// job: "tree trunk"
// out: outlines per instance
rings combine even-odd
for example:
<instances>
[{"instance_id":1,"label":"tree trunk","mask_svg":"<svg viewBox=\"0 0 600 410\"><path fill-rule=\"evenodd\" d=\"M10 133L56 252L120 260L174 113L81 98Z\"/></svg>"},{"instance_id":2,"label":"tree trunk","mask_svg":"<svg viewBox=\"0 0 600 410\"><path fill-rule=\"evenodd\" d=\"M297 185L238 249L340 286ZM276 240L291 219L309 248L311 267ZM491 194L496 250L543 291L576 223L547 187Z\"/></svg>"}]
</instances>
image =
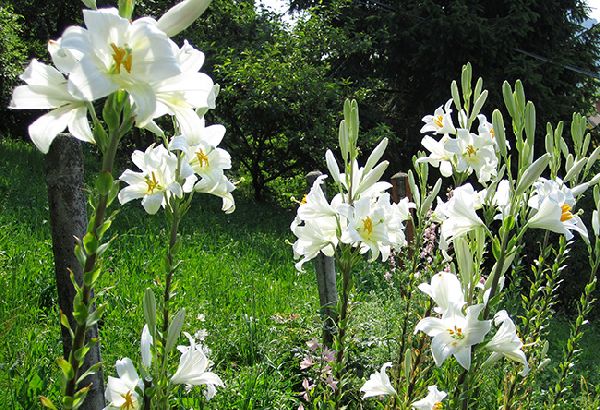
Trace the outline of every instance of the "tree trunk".
<instances>
[{"instance_id":1,"label":"tree trunk","mask_svg":"<svg viewBox=\"0 0 600 410\"><path fill-rule=\"evenodd\" d=\"M59 301L60 310L68 317L73 330L76 326L72 316L73 300L75 293L70 277L71 270L78 284L82 284L83 270L74 254L75 237L82 238L86 231L87 224L86 201L83 182L84 171L83 156L81 143L67 134L61 134L53 141L46 159L46 177L48 188L49 209L55 267L55 272ZM96 410L105 408L103 375L101 370L94 375L87 377L83 384L87 385L92 384L84 404L79 408L85 410ZM100 348L98 344L87 353L82 369L82 373L93 364L100 361ZM72 343L70 335L67 329L61 326L64 357L68 357ZM86 334L88 338L98 338L98 329L96 325Z\"/></svg>"}]
</instances>

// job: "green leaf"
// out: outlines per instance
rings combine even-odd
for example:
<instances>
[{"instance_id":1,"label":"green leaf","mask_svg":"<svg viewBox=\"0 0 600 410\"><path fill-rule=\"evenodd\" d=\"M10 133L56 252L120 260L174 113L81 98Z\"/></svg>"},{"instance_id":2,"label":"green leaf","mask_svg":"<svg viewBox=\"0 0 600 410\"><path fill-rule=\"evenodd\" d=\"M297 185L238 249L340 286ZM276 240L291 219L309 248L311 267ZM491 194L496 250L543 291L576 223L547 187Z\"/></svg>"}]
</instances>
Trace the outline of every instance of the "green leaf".
<instances>
[{"instance_id":1,"label":"green leaf","mask_svg":"<svg viewBox=\"0 0 600 410\"><path fill-rule=\"evenodd\" d=\"M78 384L82 383L86 377L96 374L100 369L102 365L102 363L101 362L97 362L92 365L80 376L79 377L76 382Z\"/></svg>"},{"instance_id":2,"label":"green leaf","mask_svg":"<svg viewBox=\"0 0 600 410\"><path fill-rule=\"evenodd\" d=\"M101 318L107 307L107 303L103 303L105 304L98 305L95 311L87 317L86 322L86 327L91 327L95 325Z\"/></svg>"},{"instance_id":3,"label":"green leaf","mask_svg":"<svg viewBox=\"0 0 600 410\"><path fill-rule=\"evenodd\" d=\"M403 360L404 367L404 371L406 380L410 380L410 376L412 364L412 354L411 349L406 349L404 356L404 362Z\"/></svg>"},{"instance_id":4,"label":"green leaf","mask_svg":"<svg viewBox=\"0 0 600 410\"><path fill-rule=\"evenodd\" d=\"M108 144L108 136L104 128L99 122L95 122L94 124L93 133L94 139L99 147L100 147L101 152L105 152L107 148Z\"/></svg>"},{"instance_id":5,"label":"green leaf","mask_svg":"<svg viewBox=\"0 0 600 410\"><path fill-rule=\"evenodd\" d=\"M106 171L101 171L97 177L95 186L100 195L107 195L112 186L113 181L113 177L110 172Z\"/></svg>"},{"instance_id":6,"label":"green leaf","mask_svg":"<svg viewBox=\"0 0 600 410\"><path fill-rule=\"evenodd\" d=\"M181 308L173 318L168 328L167 339L165 350L168 354L175 346L179 338L182 326L184 321L185 315L185 308Z\"/></svg>"},{"instance_id":7,"label":"green leaf","mask_svg":"<svg viewBox=\"0 0 600 410\"><path fill-rule=\"evenodd\" d=\"M85 266L86 260L87 260L87 256L79 239L77 239L78 243L76 243L74 251L76 257L81 267Z\"/></svg>"},{"instance_id":8,"label":"green leaf","mask_svg":"<svg viewBox=\"0 0 600 410\"><path fill-rule=\"evenodd\" d=\"M94 234L90 233L92 232L87 232L84 237L83 240L84 248L87 254L90 255L95 254L98 246L98 241Z\"/></svg>"},{"instance_id":9,"label":"green leaf","mask_svg":"<svg viewBox=\"0 0 600 410\"><path fill-rule=\"evenodd\" d=\"M56 406L53 404L51 400L44 396L41 396L40 399L42 406L52 410L58 410Z\"/></svg>"},{"instance_id":10,"label":"green leaf","mask_svg":"<svg viewBox=\"0 0 600 410\"><path fill-rule=\"evenodd\" d=\"M59 314L60 316L60 324L68 330L71 337L72 338L74 338L74 334L67 317L61 310Z\"/></svg>"},{"instance_id":11,"label":"green leaf","mask_svg":"<svg viewBox=\"0 0 600 410\"><path fill-rule=\"evenodd\" d=\"M97 8L95 0L82 0L83 4L90 9L94 10Z\"/></svg>"},{"instance_id":12,"label":"green leaf","mask_svg":"<svg viewBox=\"0 0 600 410\"><path fill-rule=\"evenodd\" d=\"M120 114L118 110L117 99L118 92L112 93L114 94L109 95L104 105L102 115L104 120L108 126L109 132L112 135L118 129L120 120Z\"/></svg>"},{"instance_id":13,"label":"green leaf","mask_svg":"<svg viewBox=\"0 0 600 410\"><path fill-rule=\"evenodd\" d=\"M75 410L79 408L84 402L87 395L92 386L92 384L89 385L84 387L78 390L75 394L73 398L73 400L72 409Z\"/></svg>"},{"instance_id":14,"label":"green leaf","mask_svg":"<svg viewBox=\"0 0 600 410\"><path fill-rule=\"evenodd\" d=\"M73 369L71 365L68 361L61 357L57 359L57 363L60 368L62 373L64 376L66 380L70 380L74 377L74 373Z\"/></svg>"},{"instance_id":15,"label":"green leaf","mask_svg":"<svg viewBox=\"0 0 600 410\"><path fill-rule=\"evenodd\" d=\"M150 333L153 338L156 338L156 300L154 292L150 288L146 288L144 295L143 302L144 317Z\"/></svg>"},{"instance_id":16,"label":"green leaf","mask_svg":"<svg viewBox=\"0 0 600 410\"><path fill-rule=\"evenodd\" d=\"M121 17L126 19L131 20L133 12L134 6L134 0L119 0L118 2L119 14Z\"/></svg>"}]
</instances>

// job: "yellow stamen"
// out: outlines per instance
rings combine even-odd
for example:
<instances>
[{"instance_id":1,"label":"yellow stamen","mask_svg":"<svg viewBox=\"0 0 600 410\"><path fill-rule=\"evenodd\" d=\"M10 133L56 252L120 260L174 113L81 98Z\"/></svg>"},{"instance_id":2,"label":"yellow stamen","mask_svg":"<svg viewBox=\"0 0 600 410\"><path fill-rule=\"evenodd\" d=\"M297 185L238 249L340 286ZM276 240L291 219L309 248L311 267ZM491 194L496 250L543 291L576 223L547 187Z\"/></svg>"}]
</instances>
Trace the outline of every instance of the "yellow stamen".
<instances>
[{"instance_id":1,"label":"yellow stamen","mask_svg":"<svg viewBox=\"0 0 600 410\"><path fill-rule=\"evenodd\" d=\"M454 329L448 328L447 330L451 337L452 337L459 340L463 339L465 336L463 333L462 328L457 328L455 325Z\"/></svg>"},{"instance_id":2,"label":"yellow stamen","mask_svg":"<svg viewBox=\"0 0 600 410\"><path fill-rule=\"evenodd\" d=\"M560 208L562 208L562 212L560 220L563 222L573 218L574 217L572 213L570 212L572 208L569 205L565 204Z\"/></svg>"},{"instance_id":3,"label":"yellow stamen","mask_svg":"<svg viewBox=\"0 0 600 410\"><path fill-rule=\"evenodd\" d=\"M130 49L116 46L113 42L110 45L114 52L112 56L115 64L113 69L116 74L120 74L121 70L121 65L123 65L128 73L131 73L132 65L132 55Z\"/></svg>"},{"instance_id":4,"label":"yellow stamen","mask_svg":"<svg viewBox=\"0 0 600 410\"><path fill-rule=\"evenodd\" d=\"M301 206L302 205L307 203L307 195L305 194L300 202Z\"/></svg>"},{"instance_id":5,"label":"yellow stamen","mask_svg":"<svg viewBox=\"0 0 600 410\"><path fill-rule=\"evenodd\" d=\"M135 407L133 400L132 392L128 391L125 395L121 394L121 396L125 401L120 407L120 409L125 410L133 410Z\"/></svg>"},{"instance_id":6,"label":"yellow stamen","mask_svg":"<svg viewBox=\"0 0 600 410\"><path fill-rule=\"evenodd\" d=\"M161 188L160 184L159 183L156 178L155 172L153 170L151 174L152 178L152 179L145 177L145 181L147 185L147 194L153 194L155 190L160 190Z\"/></svg>"},{"instance_id":7,"label":"yellow stamen","mask_svg":"<svg viewBox=\"0 0 600 410\"><path fill-rule=\"evenodd\" d=\"M439 402L437 402L432 406L432 410L442 410L444 406L443 403Z\"/></svg>"},{"instance_id":8,"label":"yellow stamen","mask_svg":"<svg viewBox=\"0 0 600 410\"><path fill-rule=\"evenodd\" d=\"M490 128L490 132L489 130L492 139L495 138L495 132L493 128Z\"/></svg>"},{"instance_id":9,"label":"yellow stamen","mask_svg":"<svg viewBox=\"0 0 600 410\"><path fill-rule=\"evenodd\" d=\"M443 126L443 115L437 115L439 116L435 116L433 120L434 123L437 127L442 128Z\"/></svg>"},{"instance_id":10,"label":"yellow stamen","mask_svg":"<svg viewBox=\"0 0 600 410\"><path fill-rule=\"evenodd\" d=\"M367 232L368 235L371 235L373 230L373 223L371 218L367 216L367 217L362 220L363 224L363 230Z\"/></svg>"},{"instance_id":11,"label":"yellow stamen","mask_svg":"<svg viewBox=\"0 0 600 410\"><path fill-rule=\"evenodd\" d=\"M207 154L201 149L195 153L199 163L199 165L201 168L205 168L209 166L209 159Z\"/></svg>"},{"instance_id":12,"label":"yellow stamen","mask_svg":"<svg viewBox=\"0 0 600 410\"><path fill-rule=\"evenodd\" d=\"M476 150L474 146L472 145L468 145L466 148L467 155L470 157L476 154Z\"/></svg>"}]
</instances>

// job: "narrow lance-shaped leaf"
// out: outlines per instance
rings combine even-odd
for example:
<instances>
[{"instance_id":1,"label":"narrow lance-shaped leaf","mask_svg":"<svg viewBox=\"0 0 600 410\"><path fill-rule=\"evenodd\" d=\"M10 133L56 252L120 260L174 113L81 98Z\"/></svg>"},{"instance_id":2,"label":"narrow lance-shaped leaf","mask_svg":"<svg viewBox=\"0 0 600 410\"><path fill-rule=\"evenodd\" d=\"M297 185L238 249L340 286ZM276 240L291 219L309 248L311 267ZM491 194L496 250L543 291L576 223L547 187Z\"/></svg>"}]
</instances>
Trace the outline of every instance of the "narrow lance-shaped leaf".
<instances>
[{"instance_id":1,"label":"narrow lance-shaped leaf","mask_svg":"<svg viewBox=\"0 0 600 410\"><path fill-rule=\"evenodd\" d=\"M170 352L175 346L180 335L181 329L182 328L185 316L185 309L181 308L173 318L168 328L167 340L165 350L166 348L166 352Z\"/></svg>"},{"instance_id":2,"label":"narrow lance-shaped leaf","mask_svg":"<svg viewBox=\"0 0 600 410\"><path fill-rule=\"evenodd\" d=\"M147 288L144 293L143 304L144 317L150 333L152 337L156 338L156 299L153 291L149 288Z\"/></svg>"}]
</instances>

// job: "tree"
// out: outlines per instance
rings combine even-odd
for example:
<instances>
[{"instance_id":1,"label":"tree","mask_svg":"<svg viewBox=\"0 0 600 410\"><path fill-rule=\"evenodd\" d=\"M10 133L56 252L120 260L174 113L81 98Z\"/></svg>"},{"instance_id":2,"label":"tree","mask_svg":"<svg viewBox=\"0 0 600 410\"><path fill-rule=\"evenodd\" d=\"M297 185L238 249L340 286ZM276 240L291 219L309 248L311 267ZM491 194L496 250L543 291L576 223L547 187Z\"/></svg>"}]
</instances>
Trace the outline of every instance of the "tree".
<instances>
[{"instance_id":1,"label":"tree","mask_svg":"<svg viewBox=\"0 0 600 410\"><path fill-rule=\"evenodd\" d=\"M20 37L23 30L22 17L14 12L10 5L3 6L0 2L0 113L5 115L12 91L18 80L18 75L22 72L22 68L26 57L26 48ZM12 125L12 121L3 121L0 127L0 131L6 130L7 126Z\"/></svg>"},{"instance_id":2,"label":"tree","mask_svg":"<svg viewBox=\"0 0 600 410\"><path fill-rule=\"evenodd\" d=\"M324 22L345 31L348 39L357 39L357 43L368 43L369 47L348 47L346 42L340 46L332 66L343 60L343 69L337 74L373 91L367 105L384 114L383 119L397 135L389 152L396 152L396 163L403 163L419 149L421 117L445 102L449 95L448 85L466 61L472 63L475 75L485 78L485 86L490 92L490 105L502 106L501 85L503 79L512 82L518 78L523 80L528 97L536 103L540 127L548 121L569 118L572 111L588 111L597 90L597 81L571 68L596 72L599 53L600 31L596 28L585 30L581 24L588 17L585 2L577 0L503 0L491 2L476 0L395 0L332 0L320 2L309 0L292 0L294 9L302 9L319 4L313 10ZM367 122L373 118L370 113L365 113Z\"/></svg>"},{"instance_id":3,"label":"tree","mask_svg":"<svg viewBox=\"0 0 600 410\"><path fill-rule=\"evenodd\" d=\"M207 71L221 87L217 108L212 115L214 120L225 124L229 132L224 142L236 163L251 176L254 195L257 200L264 200L266 184L278 177L292 175L302 170L308 171L322 165L315 159L322 157L322 149L326 140L335 141L337 136L335 115L341 99L339 82L327 76L329 69L326 62L319 60L320 54L309 51L309 38L304 31L283 26L278 16L264 11L258 12L251 1L214 1L202 25L190 36L207 55Z\"/></svg>"}]
</instances>

